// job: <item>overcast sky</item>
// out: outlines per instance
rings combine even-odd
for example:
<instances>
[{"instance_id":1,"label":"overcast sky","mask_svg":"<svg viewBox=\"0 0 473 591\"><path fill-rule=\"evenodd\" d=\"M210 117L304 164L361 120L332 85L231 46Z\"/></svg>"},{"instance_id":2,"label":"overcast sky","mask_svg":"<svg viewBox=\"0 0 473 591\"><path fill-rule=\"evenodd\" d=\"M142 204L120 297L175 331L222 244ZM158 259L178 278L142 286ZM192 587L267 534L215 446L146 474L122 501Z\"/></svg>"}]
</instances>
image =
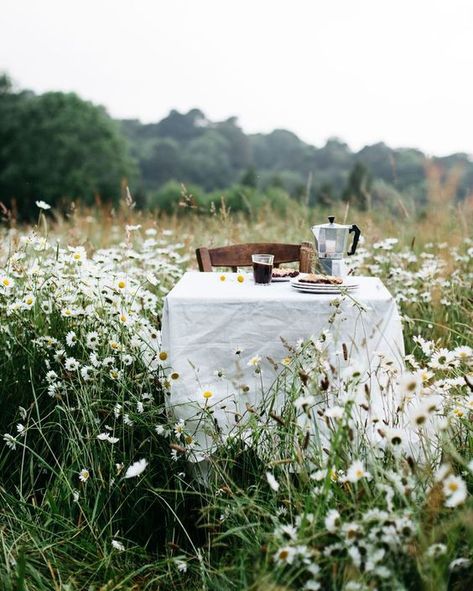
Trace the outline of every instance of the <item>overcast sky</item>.
<instances>
[{"instance_id":1,"label":"overcast sky","mask_svg":"<svg viewBox=\"0 0 473 591\"><path fill-rule=\"evenodd\" d=\"M111 116L157 122L173 108L184 111L194 107L201 108L209 118L220 120L235 114L246 132L270 131L276 128L288 128L310 143L322 145L329 136L340 136L354 149L382 140L394 147L415 146L429 153L444 154L456 151L473 152L473 0L110 0L0 0L0 69L6 70L19 86L41 92L52 89L75 91L83 97L106 106Z\"/></svg>"}]
</instances>

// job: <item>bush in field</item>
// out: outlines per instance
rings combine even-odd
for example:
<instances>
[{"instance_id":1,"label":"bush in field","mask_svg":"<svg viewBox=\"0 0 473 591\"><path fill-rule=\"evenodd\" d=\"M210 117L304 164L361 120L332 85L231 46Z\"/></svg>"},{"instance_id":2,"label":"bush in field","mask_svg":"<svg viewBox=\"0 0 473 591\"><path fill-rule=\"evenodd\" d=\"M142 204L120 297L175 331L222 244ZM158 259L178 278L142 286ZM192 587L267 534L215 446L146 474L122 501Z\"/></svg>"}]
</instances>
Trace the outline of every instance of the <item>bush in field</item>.
<instances>
[{"instance_id":1,"label":"bush in field","mask_svg":"<svg viewBox=\"0 0 473 591\"><path fill-rule=\"evenodd\" d=\"M80 200L86 204L93 204L97 197L111 201L119 200L123 178L133 180L136 170L128 154L126 145L118 130L117 124L106 114L105 110L81 99L73 93L50 92L37 96L28 92L14 93L6 85L0 95L0 200L8 206L14 205L21 217L30 218L35 215L35 200L42 199L53 205L64 199L69 201Z\"/></svg>"}]
</instances>

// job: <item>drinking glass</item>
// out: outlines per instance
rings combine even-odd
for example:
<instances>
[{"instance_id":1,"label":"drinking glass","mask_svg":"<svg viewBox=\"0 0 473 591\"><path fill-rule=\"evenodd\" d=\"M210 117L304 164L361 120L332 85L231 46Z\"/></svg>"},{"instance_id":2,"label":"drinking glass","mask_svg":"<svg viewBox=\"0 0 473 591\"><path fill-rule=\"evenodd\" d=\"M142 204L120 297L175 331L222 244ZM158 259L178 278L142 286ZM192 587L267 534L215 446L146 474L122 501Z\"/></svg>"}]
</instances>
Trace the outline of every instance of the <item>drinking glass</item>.
<instances>
[{"instance_id":1,"label":"drinking glass","mask_svg":"<svg viewBox=\"0 0 473 591\"><path fill-rule=\"evenodd\" d=\"M274 255L268 254L253 254L252 257L253 271L255 284L262 285L269 285L271 281L272 277L273 264L274 260Z\"/></svg>"}]
</instances>

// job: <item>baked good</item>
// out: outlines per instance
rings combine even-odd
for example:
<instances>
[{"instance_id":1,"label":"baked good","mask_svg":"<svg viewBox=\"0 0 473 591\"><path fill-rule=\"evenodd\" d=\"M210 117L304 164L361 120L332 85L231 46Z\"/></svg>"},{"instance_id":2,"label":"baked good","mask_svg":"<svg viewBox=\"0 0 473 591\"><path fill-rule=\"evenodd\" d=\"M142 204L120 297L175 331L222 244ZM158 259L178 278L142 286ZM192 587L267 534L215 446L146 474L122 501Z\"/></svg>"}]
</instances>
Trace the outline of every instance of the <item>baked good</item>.
<instances>
[{"instance_id":1,"label":"baked good","mask_svg":"<svg viewBox=\"0 0 473 591\"><path fill-rule=\"evenodd\" d=\"M299 275L299 271L294 269L286 268L273 268L272 275L273 278L291 278L295 277Z\"/></svg>"},{"instance_id":2,"label":"baked good","mask_svg":"<svg viewBox=\"0 0 473 591\"><path fill-rule=\"evenodd\" d=\"M313 274L308 274L301 277L297 280L301 283L316 284L335 285L339 285L343 283L343 279L339 277L335 276L317 274L311 273Z\"/></svg>"}]
</instances>

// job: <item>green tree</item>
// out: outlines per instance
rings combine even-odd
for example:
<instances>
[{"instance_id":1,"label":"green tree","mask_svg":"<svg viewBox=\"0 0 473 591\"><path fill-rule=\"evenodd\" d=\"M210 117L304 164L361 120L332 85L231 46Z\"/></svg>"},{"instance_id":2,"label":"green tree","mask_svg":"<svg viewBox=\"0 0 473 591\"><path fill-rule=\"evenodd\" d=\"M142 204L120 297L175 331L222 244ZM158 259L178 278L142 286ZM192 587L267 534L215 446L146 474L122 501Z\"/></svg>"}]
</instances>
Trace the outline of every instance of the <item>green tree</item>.
<instances>
[{"instance_id":1,"label":"green tree","mask_svg":"<svg viewBox=\"0 0 473 591\"><path fill-rule=\"evenodd\" d=\"M342 199L356 206L362 210L367 210L370 206L370 191L372 182L372 178L368 170L364 164L360 162L356 162L350 174L347 183L347 185L342 195Z\"/></svg>"},{"instance_id":2,"label":"green tree","mask_svg":"<svg viewBox=\"0 0 473 591\"><path fill-rule=\"evenodd\" d=\"M12 94L3 80L0 93L0 199L10 205L16 202L20 215L30 217L36 213L34 203L40 198L54 205L59 204L62 198L76 199L91 204L97 195L106 200L117 200L120 195L120 185L124 178L133 179L136 170L129 156L124 138L120 134L116 123L106 114L105 110L81 99L73 93L50 92L39 96L28 93Z\"/></svg>"}]
</instances>

